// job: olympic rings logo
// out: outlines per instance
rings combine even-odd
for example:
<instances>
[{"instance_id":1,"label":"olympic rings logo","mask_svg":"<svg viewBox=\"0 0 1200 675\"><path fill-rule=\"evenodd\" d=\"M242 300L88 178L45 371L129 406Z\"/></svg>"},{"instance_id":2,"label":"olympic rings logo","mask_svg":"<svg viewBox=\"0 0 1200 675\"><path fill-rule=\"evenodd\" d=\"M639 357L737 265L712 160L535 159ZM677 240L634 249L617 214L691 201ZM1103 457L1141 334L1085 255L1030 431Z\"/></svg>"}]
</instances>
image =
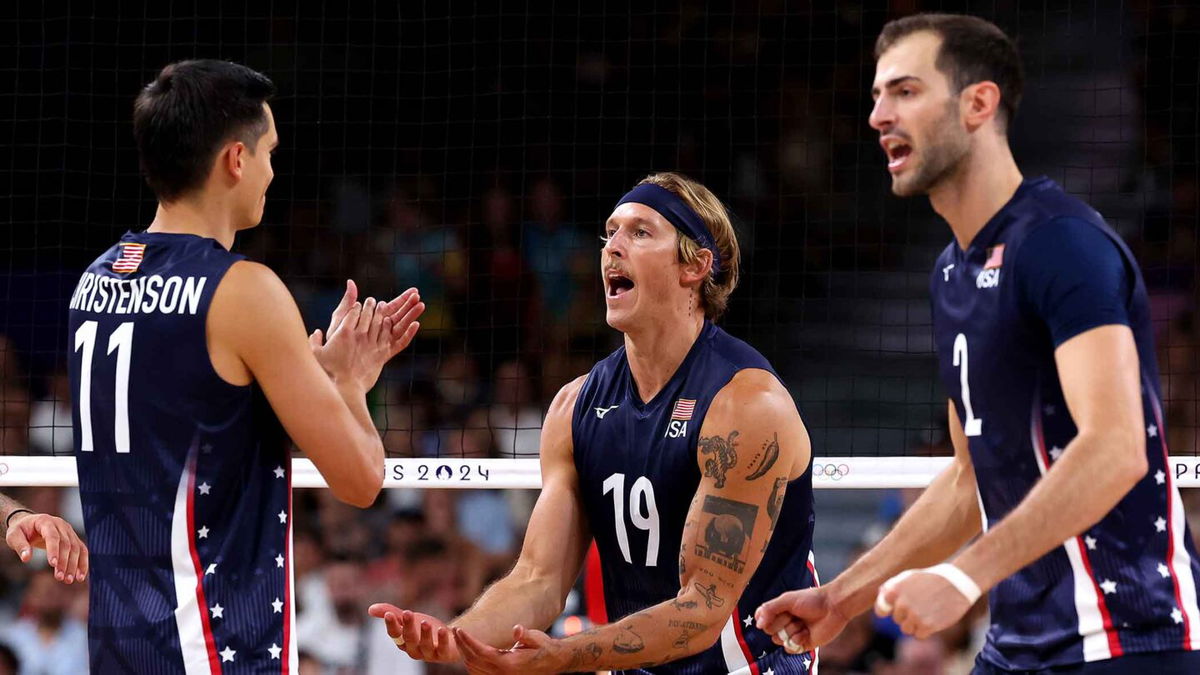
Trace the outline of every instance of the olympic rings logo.
<instances>
[{"instance_id":1,"label":"olympic rings logo","mask_svg":"<svg viewBox=\"0 0 1200 675\"><path fill-rule=\"evenodd\" d=\"M822 477L829 478L836 481L848 475L850 471L850 467L846 464L830 464L814 463L813 468L813 476L818 478Z\"/></svg>"}]
</instances>

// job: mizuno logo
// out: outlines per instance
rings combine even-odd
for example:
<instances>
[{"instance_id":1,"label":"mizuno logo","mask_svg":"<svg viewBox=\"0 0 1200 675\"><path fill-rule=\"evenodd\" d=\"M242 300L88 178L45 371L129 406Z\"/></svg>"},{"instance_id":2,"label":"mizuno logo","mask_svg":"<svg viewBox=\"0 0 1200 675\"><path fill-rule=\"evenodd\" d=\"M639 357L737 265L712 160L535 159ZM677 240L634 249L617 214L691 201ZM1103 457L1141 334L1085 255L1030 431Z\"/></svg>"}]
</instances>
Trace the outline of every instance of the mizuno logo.
<instances>
[{"instance_id":1,"label":"mizuno logo","mask_svg":"<svg viewBox=\"0 0 1200 675\"><path fill-rule=\"evenodd\" d=\"M618 408L620 404L605 408L599 407L594 408L596 415L598 419L603 419L606 414L611 411Z\"/></svg>"},{"instance_id":2,"label":"mizuno logo","mask_svg":"<svg viewBox=\"0 0 1200 675\"><path fill-rule=\"evenodd\" d=\"M955 268L955 264L951 264L943 268L944 281L949 281L949 272Z\"/></svg>"}]
</instances>

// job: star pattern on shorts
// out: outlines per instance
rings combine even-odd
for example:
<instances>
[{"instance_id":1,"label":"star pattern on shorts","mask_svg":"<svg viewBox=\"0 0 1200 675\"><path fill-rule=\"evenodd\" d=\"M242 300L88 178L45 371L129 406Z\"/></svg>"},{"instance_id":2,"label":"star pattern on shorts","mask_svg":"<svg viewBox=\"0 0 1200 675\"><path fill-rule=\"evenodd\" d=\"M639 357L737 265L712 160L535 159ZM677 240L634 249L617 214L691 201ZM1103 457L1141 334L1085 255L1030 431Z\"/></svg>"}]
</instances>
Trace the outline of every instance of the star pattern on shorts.
<instances>
[{"instance_id":1,"label":"star pattern on shorts","mask_svg":"<svg viewBox=\"0 0 1200 675\"><path fill-rule=\"evenodd\" d=\"M1157 532L1165 532L1166 528L1166 523L1165 519L1160 516L1154 523Z\"/></svg>"},{"instance_id":2,"label":"star pattern on shorts","mask_svg":"<svg viewBox=\"0 0 1200 675\"><path fill-rule=\"evenodd\" d=\"M1057 461L1062 455L1064 451L1062 448L1055 446L1048 452L1052 460Z\"/></svg>"},{"instance_id":3,"label":"star pattern on shorts","mask_svg":"<svg viewBox=\"0 0 1200 675\"><path fill-rule=\"evenodd\" d=\"M1089 550L1096 550L1097 541L1093 536L1087 535L1084 539L1085 544Z\"/></svg>"},{"instance_id":4,"label":"star pattern on shorts","mask_svg":"<svg viewBox=\"0 0 1200 675\"><path fill-rule=\"evenodd\" d=\"M282 466L277 466L274 470L274 474L276 478L282 478L285 476L285 472Z\"/></svg>"},{"instance_id":5,"label":"star pattern on shorts","mask_svg":"<svg viewBox=\"0 0 1200 675\"><path fill-rule=\"evenodd\" d=\"M223 663L226 662L235 662L236 651L227 646L220 654Z\"/></svg>"},{"instance_id":6,"label":"star pattern on shorts","mask_svg":"<svg viewBox=\"0 0 1200 675\"><path fill-rule=\"evenodd\" d=\"M283 602L277 597L271 604L273 609L273 613L282 613Z\"/></svg>"},{"instance_id":7,"label":"star pattern on shorts","mask_svg":"<svg viewBox=\"0 0 1200 675\"><path fill-rule=\"evenodd\" d=\"M223 618L224 608L219 604L214 605L210 610L213 618Z\"/></svg>"},{"instance_id":8,"label":"star pattern on shorts","mask_svg":"<svg viewBox=\"0 0 1200 675\"><path fill-rule=\"evenodd\" d=\"M282 568L284 565L284 556L281 554L274 558L278 568Z\"/></svg>"},{"instance_id":9,"label":"star pattern on shorts","mask_svg":"<svg viewBox=\"0 0 1200 675\"><path fill-rule=\"evenodd\" d=\"M209 495L211 487L206 481L197 486L198 490L201 495Z\"/></svg>"},{"instance_id":10,"label":"star pattern on shorts","mask_svg":"<svg viewBox=\"0 0 1200 675\"><path fill-rule=\"evenodd\" d=\"M1170 571L1168 567L1163 563L1159 563L1157 566L1157 570L1160 575L1164 578L1168 578L1170 575Z\"/></svg>"},{"instance_id":11,"label":"star pattern on shorts","mask_svg":"<svg viewBox=\"0 0 1200 675\"><path fill-rule=\"evenodd\" d=\"M281 524L282 524L286 523L287 519L287 515L286 511L282 511L278 514L277 515Z\"/></svg>"},{"instance_id":12,"label":"star pattern on shorts","mask_svg":"<svg viewBox=\"0 0 1200 675\"><path fill-rule=\"evenodd\" d=\"M1157 484L1162 485L1165 483L1166 474L1162 470L1158 470L1154 475L1155 480Z\"/></svg>"},{"instance_id":13,"label":"star pattern on shorts","mask_svg":"<svg viewBox=\"0 0 1200 675\"><path fill-rule=\"evenodd\" d=\"M1115 594L1117 589L1117 582L1107 579L1098 584L1105 595Z\"/></svg>"},{"instance_id":14,"label":"star pattern on shorts","mask_svg":"<svg viewBox=\"0 0 1200 675\"><path fill-rule=\"evenodd\" d=\"M753 619L751 615L747 615L744 620L743 623L745 627L749 628L752 626L753 620Z\"/></svg>"},{"instance_id":15,"label":"star pattern on shorts","mask_svg":"<svg viewBox=\"0 0 1200 675\"><path fill-rule=\"evenodd\" d=\"M1156 438L1158 435L1158 429L1156 425L1152 424L1148 426L1147 431L1149 438Z\"/></svg>"},{"instance_id":16,"label":"star pattern on shorts","mask_svg":"<svg viewBox=\"0 0 1200 675\"><path fill-rule=\"evenodd\" d=\"M1175 624L1179 624L1183 622L1183 616L1181 611L1177 608L1172 610L1170 615Z\"/></svg>"},{"instance_id":17,"label":"star pattern on shorts","mask_svg":"<svg viewBox=\"0 0 1200 675\"><path fill-rule=\"evenodd\" d=\"M215 573L217 567L217 563L211 563L206 570L205 575L211 575Z\"/></svg>"},{"instance_id":18,"label":"star pattern on shorts","mask_svg":"<svg viewBox=\"0 0 1200 675\"><path fill-rule=\"evenodd\" d=\"M270 654L272 660L276 660L280 659L280 655L282 650L276 643L272 643L271 647L267 649Z\"/></svg>"},{"instance_id":19,"label":"star pattern on shorts","mask_svg":"<svg viewBox=\"0 0 1200 675\"><path fill-rule=\"evenodd\" d=\"M770 667L765 671L763 671L763 675L774 675L774 671Z\"/></svg>"},{"instance_id":20,"label":"star pattern on shorts","mask_svg":"<svg viewBox=\"0 0 1200 675\"><path fill-rule=\"evenodd\" d=\"M207 539L210 531L206 526L204 526L198 530L197 534L200 539Z\"/></svg>"}]
</instances>

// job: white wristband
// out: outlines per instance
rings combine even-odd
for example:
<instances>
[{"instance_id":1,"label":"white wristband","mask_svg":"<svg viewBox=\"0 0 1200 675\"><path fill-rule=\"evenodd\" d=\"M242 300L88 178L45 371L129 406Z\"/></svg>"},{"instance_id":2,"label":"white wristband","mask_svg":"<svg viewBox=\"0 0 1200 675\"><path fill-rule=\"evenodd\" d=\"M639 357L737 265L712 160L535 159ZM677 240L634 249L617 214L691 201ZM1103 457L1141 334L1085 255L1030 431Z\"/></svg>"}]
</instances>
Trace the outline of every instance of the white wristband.
<instances>
[{"instance_id":1,"label":"white wristband","mask_svg":"<svg viewBox=\"0 0 1200 675\"><path fill-rule=\"evenodd\" d=\"M944 563L922 570L925 572L937 575L943 578L956 588L968 601L972 606L979 599L982 594L980 587L964 572L951 563Z\"/></svg>"}]
</instances>

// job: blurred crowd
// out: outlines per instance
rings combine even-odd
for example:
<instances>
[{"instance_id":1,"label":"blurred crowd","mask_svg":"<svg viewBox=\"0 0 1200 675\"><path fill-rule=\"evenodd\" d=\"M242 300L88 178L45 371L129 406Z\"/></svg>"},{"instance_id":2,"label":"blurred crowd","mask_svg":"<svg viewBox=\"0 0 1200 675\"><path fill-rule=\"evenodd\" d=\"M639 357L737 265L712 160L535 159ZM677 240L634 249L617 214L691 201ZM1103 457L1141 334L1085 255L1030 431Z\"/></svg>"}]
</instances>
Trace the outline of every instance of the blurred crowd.
<instances>
[{"instance_id":1,"label":"blurred crowd","mask_svg":"<svg viewBox=\"0 0 1200 675\"><path fill-rule=\"evenodd\" d=\"M726 324L774 361L803 406L816 442L825 425L846 424L877 432L888 424L863 396L849 400L842 423L803 405L814 388L823 405L835 389L814 375L824 366L866 378L876 371L911 373L905 354L838 343L823 351L801 341L835 316L814 303L852 304L869 296L871 279L890 289L924 277L946 233L921 202L889 199L876 139L866 126L872 39L888 16L924 8L971 9L914 0L879 10L843 2L833 11L726 12L707 2L638 13L606 10L584 22L566 12L540 16L555 29L531 36L527 16L486 14L466 5L408 23L374 16L382 7L355 7L374 40L337 45L342 26L305 39L311 17L271 17L271 41L202 33L234 58L269 71L286 93L275 107L284 140L263 226L239 239L237 250L276 269L296 297L309 328L324 327L348 276L368 295L387 298L415 285L428 306L417 341L388 367L369 401L389 457L536 458L541 420L554 393L619 343L604 324L598 263L600 220L623 190L653 168L680 169L712 187L734 210L748 265ZM1032 171L1045 172L1102 211L1136 251L1152 295L1171 454L1200 456L1200 323L1196 316L1200 187L1195 51L1176 47L1182 37L1200 32L1200 10L1180 3L1134 1L1118 10L1016 11L1000 19L1018 35L1031 81L1013 133L1018 159ZM102 49L84 53L118 81L110 95L47 96L67 89L65 71L40 62L17 64L13 145L39 157L38 187L15 186L12 199L11 269L0 297L0 456L72 453L69 383L62 362L66 330L42 308L69 293L83 265L125 228L147 222L153 205L129 167L137 166L126 129L129 99L147 75ZM304 675L455 672L408 662L364 608L380 600L447 618L462 610L515 560L535 493L497 490L389 490L365 513L339 503L325 490L298 490L294 505L297 629ZM55 584L41 560L27 566L0 549L0 675L85 672L86 586ZM987 625L982 604L957 627L927 640L903 639L893 624L862 615L821 654L824 675L954 675L967 672ZM70 489L18 488L10 493L35 509L59 513L83 531L77 494ZM898 491L864 497L878 501L879 515L858 546L869 547L912 501L913 492ZM23 142L68 119L84 137L61 143L64 160ZM886 454L947 454L943 435L933 434ZM155 65L186 56L143 42L137 58ZM40 26L65 39L46 41L52 56L73 30L96 30L68 22ZM1183 491L1193 534L1200 531L1200 490ZM817 548L831 518L818 511ZM89 167L65 185L62 177L70 167ZM232 19L195 32L232 30ZM573 593L567 614L587 611ZM919 393L944 411L941 394ZM934 379L927 353L920 377Z\"/></svg>"}]
</instances>

